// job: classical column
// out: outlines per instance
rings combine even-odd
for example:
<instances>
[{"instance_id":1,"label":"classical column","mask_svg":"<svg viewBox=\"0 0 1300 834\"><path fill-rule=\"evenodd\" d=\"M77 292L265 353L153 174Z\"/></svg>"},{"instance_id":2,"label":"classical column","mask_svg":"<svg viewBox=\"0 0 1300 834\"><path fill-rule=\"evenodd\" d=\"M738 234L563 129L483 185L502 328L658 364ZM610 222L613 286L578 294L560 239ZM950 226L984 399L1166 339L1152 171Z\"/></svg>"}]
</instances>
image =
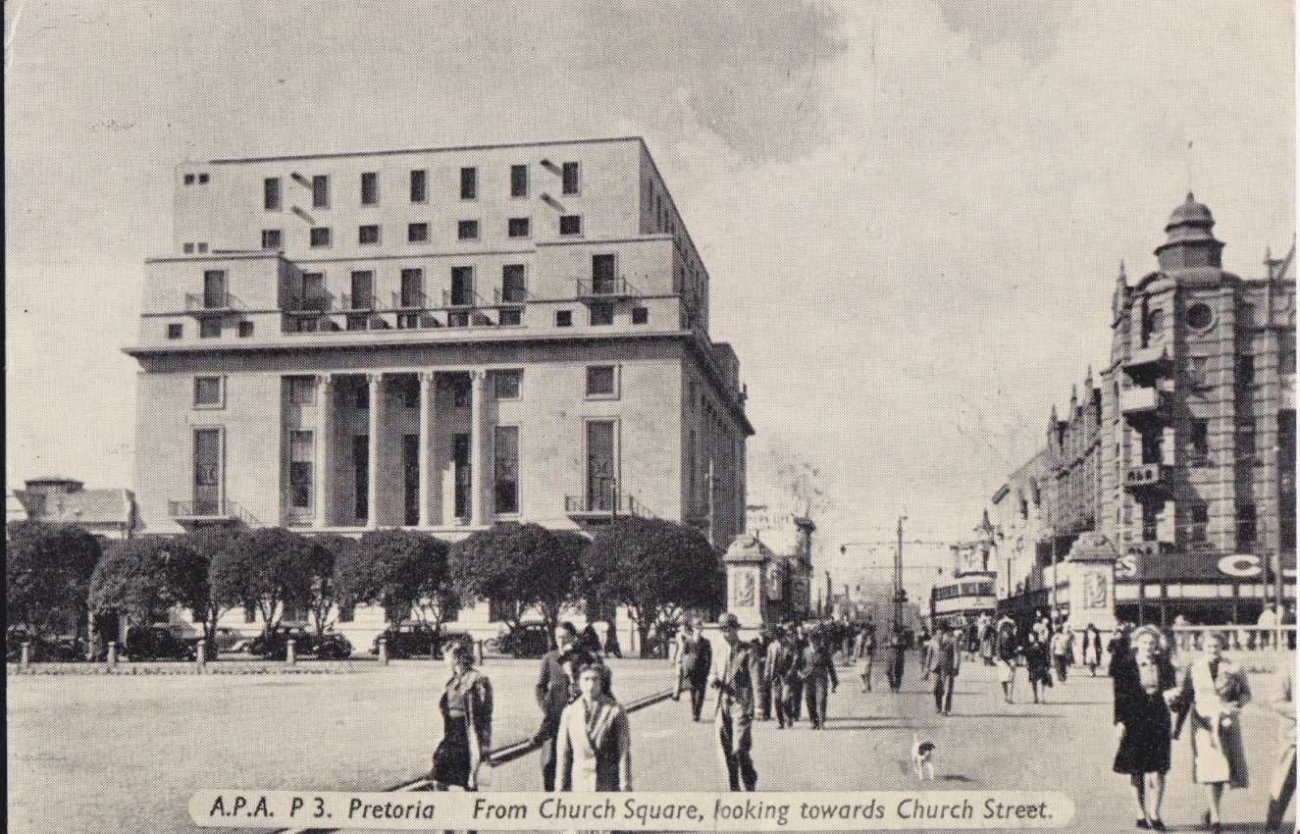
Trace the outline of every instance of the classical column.
<instances>
[{"instance_id":1,"label":"classical column","mask_svg":"<svg viewBox=\"0 0 1300 834\"><path fill-rule=\"evenodd\" d=\"M435 380L437 375L432 371L421 371L419 375L420 393L418 472L419 480L419 515L418 522L421 527L429 527L432 523L433 471L434 467L433 454L433 431L434 399L436 391Z\"/></svg>"},{"instance_id":2,"label":"classical column","mask_svg":"<svg viewBox=\"0 0 1300 834\"><path fill-rule=\"evenodd\" d=\"M317 407L315 433L316 437L315 508L314 527L321 528L329 525L329 519L331 476L330 456L332 439L333 397L334 390L332 374L326 373L317 376Z\"/></svg>"},{"instance_id":3,"label":"classical column","mask_svg":"<svg viewBox=\"0 0 1300 834\"><path fill-rule=\"evenodd\" d=\"M470 371L472 389L470 421L471 425L470 448L471 486L470 502L471 526L483 525L483 463L485 459L483 447L484 437L483 426L486 372L480 370Z\"/></svg>"},{"instance_id":4,"label":"classical column","mask_svg":"<svg viewBox=\"0 0 1300 834\"><path fill-rule=\"evenodd\" d=\"M383 380L382 373L368 373L369 400L368 473L367 528L376 530L379 526L379 478L381 469L380 454L381 447L382 415L384 401Z\"/></svg>"}]
</instances>

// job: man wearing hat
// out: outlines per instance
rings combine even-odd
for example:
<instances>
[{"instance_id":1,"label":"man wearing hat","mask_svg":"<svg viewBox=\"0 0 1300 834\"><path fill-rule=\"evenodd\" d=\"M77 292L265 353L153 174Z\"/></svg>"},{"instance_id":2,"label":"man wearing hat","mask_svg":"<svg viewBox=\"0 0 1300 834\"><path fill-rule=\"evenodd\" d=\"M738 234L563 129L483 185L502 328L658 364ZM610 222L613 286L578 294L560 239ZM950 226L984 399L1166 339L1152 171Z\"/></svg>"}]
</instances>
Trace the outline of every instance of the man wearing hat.
<instances>
[{"instance_id":1,"label":"man wearing hat","mask_svg":"<svg viewBox=\"0 0 1300 834\"><path fill-rule=\"evenodd\" d=\"M719 627L724 643L714 667L714 677L711 684L718 692L716 712L716 731L720 755L729 780L730 791L756 791L757 776L750 753L752 746L752 726L755 702L754 681L752 673L752 646L739 640L738 632L741 624L736 616L728 611L719 618Z\"/></svg>"}]
</instances>

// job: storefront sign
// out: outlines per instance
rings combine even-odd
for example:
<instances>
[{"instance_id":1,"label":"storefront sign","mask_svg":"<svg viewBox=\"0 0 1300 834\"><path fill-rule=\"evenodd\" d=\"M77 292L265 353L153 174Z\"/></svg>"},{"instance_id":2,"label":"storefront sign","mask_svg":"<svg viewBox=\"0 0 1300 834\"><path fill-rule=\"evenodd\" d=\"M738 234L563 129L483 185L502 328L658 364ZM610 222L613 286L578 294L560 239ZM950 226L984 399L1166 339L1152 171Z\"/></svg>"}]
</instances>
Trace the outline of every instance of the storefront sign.
<instances>
[{"instance_id":1,"label":"storefront sign","mask_svg":"<svg viewBox=\"0 0 1300 834\"><path fill-rule=\"evenodd\" d=\"M1158 553L1152 548L1138 546L1131 548L1115 562L1116 579L1152 581L1168 580L1181 581L1234 579L1239 580L1260 580L1264 574L1264 558L1255 554L1235 554L1224 556L1208 553ZM1294 553L1283 553L1283 577L1290 579L1296 578L1296 558Z\"/></svg>"}]
</instances>

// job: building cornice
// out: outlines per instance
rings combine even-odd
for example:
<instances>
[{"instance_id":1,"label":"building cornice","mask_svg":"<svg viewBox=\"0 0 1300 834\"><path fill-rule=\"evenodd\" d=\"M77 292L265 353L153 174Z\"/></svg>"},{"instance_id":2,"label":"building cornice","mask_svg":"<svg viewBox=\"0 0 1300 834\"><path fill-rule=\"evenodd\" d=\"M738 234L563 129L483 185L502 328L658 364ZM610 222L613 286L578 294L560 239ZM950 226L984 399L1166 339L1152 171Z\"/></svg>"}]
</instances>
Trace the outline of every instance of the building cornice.
<instances>
[{"instance_id":1,"label":"building cornice","mask_svg":"<svg viewBox=\"0 0 1300 834\"><path fill-rule=\"evenodd\" d=\"M578 139L450 146L368 151L351 151L253 157L211 159L206 162L195 162L187 164L231 164L338 159L416 154L444 153L538 147L550 147L627 142L638 142L644 145L643 137L636 136L624 136L587 139Z\"/></svg>"}]
</instances>

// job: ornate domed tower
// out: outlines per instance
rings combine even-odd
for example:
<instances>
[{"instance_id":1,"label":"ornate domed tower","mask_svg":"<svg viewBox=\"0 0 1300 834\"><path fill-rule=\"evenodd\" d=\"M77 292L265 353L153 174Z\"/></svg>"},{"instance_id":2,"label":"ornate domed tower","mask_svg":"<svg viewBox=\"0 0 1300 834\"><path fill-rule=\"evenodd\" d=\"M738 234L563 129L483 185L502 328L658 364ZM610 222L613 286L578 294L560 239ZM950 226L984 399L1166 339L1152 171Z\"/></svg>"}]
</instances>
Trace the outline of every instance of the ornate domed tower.
<instances>
[{"instance_id":1,"label":"ornate domed tower","mask_svg":"<svg viewBox=\"0 0 1300 834\"><path fill-rule=\"evenodd\" d=\"M1161 270L1166 272L1179 269L1199 267L1221 268L1221 254L1224 244L1215 239L1212 232L1215 222L1208 207L1196 201L1193 194L1189 191L1185 202L1174 210L1165 229L1168 235L1167 241L1155 250Z\"/></svg>"}]
</instances>

